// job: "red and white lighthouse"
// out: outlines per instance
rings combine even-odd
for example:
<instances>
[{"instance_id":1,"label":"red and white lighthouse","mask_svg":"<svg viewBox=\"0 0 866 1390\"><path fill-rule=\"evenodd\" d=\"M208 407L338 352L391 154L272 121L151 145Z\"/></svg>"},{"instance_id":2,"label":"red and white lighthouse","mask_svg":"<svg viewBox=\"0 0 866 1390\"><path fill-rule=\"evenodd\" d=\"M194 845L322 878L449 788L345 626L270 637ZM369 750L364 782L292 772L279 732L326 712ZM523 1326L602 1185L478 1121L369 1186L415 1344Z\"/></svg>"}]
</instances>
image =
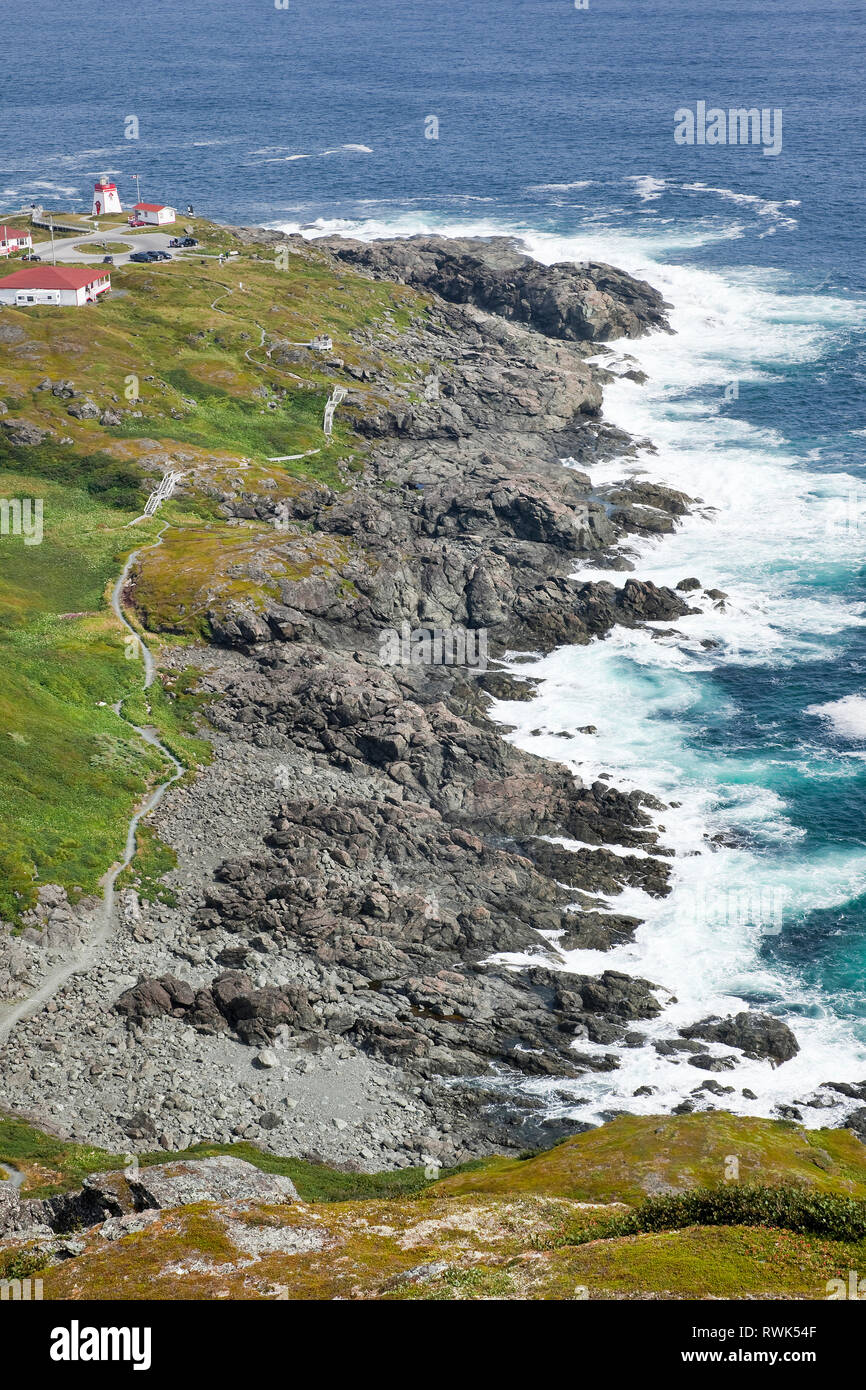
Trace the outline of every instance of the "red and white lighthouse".
<instances>
[{"instance_id":1,"label":"red and white lighthouse","mask_svg":"<svg viewBox=\"0 0 866 1390\"><path fill-rule=\"evenodd\" d=\"M91 215L97 216L123 212L116 185L105 176L101 176L95 183Z\"/></svg>"}]
</instances>

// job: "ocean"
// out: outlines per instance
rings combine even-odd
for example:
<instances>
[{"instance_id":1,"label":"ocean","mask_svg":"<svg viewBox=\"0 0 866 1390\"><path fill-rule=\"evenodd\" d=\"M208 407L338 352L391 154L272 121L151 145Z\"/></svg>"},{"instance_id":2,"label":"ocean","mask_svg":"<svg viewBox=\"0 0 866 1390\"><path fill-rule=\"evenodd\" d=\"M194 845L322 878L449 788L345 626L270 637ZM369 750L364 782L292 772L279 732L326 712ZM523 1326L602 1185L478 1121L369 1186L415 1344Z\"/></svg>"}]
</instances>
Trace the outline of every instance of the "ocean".
<instances>
[{"instance_id":1,"label":"ocean","mask_svg":"<svg viewBox=\"0 0 866 1390\"><path fill-rule=\"evenodd\" d=\"M213 0L154 0L131 7L70 0L61 6L12 10L3 21L13 65L0 92L0 214L29 201L84 210L94 175L110 173L129 203L140 175L142 195L224 220L365 237L423 232L518 235L541 261L605 259L651 281L669 299L675 335L612 344L615 358L631 357L650 379L607 388L605 415L657 449L628 464L701 500L674 536L635 545L637 575L670 585L692 575L727 594L723 606L678 622L676 637L621 630L590 648L560 650L534 663L543 683L535 702L495 707L521 746L563 760L586 780L603 773L676 804L663 814L666 842L676 849L674 893L660 902L630 891L609 905L645 918L634 944L610 953L573 953L576 969L622 968L657 982L669 1007L646 1031L659 1036L707 1014L757 1006L787 1020L801 1042L800 1056L772 1072L764 1062L740 1065L726 1107L757 1115L806 1098L820 1081L866 1078L866 565L866 275L862 248L864 119L860 100L864 4L857 0L796 0L771 6L743 0L715 8L689 0L495 0L349 3L345 0ZM644 1048L623 1051L619 1070L555 1087L558 1110L591 1121L623 1108L648 1113L673 1105L703 1077ZM698 105L777 112L782 146L675 142L675 112ZM622 463L595 470L596 483L622 476ZM826 1123L828 1111L804 1108L806 1124ZM128 115L138 117L139 140L124 139ZM559 738L589 724L599 732Z\"/></svg>"}]
</instances>

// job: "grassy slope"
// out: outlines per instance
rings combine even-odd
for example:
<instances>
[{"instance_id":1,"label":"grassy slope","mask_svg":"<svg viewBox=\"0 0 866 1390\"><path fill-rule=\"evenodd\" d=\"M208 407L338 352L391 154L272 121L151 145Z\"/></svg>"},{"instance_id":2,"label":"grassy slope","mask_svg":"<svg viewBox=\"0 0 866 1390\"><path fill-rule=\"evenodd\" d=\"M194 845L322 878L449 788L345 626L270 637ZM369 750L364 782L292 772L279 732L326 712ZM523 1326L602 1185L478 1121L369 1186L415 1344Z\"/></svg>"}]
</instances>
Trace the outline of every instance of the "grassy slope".
<instances>
[{"instance_id":1,"label":"grassy slope","mask_svg":"<svg viewBox=\"0 0 866 1390\"><path fill-rule=\"evenodd\" d=\"M287 495L310 476L340 487L342 468L357 467L358 445L344 410L338 412L332 443L324 443L321 420L327 393L342 373L325 374L315 353L302 363L269 364L261 338L301 341L326 330L345 364L388 365L381 353L361 352L351 334L380 324L386 311L397 326L424 305L411 291L332 271L313 251L278 270L273 255L244 250L223 265L205 257L114 269L112 297L84 310L4 309L0 317L0 400L8 406L5 422L20 418L52 431L52 441L38 448L12 448L0 435L0 495L44 499L44 541L27 547L20 536L0 536L0 918L12 919L33 903L38 883L59 882L74 892L93 892L123 844L125 822L149 783L165 774L163 764L109 708L124 696L129 719L157 724L180 760L190 767L208 755L194 732L193 707L155 690L149 710L139 692L140 662L124 660L124 634L106 606L110 587L131 547L154 540L161 521L171 521L163 546L143 556L138 581L141 615L156 628L190 641L205 636L204 609L212 600L260 602L266 592L240 572L266 548L274 568L294 576L335 560L299 538L288 560L274 554L275 530L259 523L229 528L216 512L211 490L272 480L271 497ZM137 388L140 415L112 428L68 416L66 401L36 387L44 378L67 379L102 407L126 409ZM192 496L163 506L158 521L124 529L140 511L155 467L171 458L193 478ZM206 253L239 245L224 229L190 219ZM270 464L269 457L320 450L300 461ZM273 408L253 392L265 386Z\"/></svg>"},{"instance_id":2,"label":"grassy slope","mask_svg":"<svg viewBox=\"0 0 866 1390\"><path fill-rule=\"evenodd\" d=\"M797 1183L819 1190L866 1198L866 1149L848 1130L805 1130L789 1122L739 1117L720 1111L704 1114L654 1117L623 1116L599 1128L579 1135L527 1161L496 1159L471 1172L443 1180L435 1189L444 1195L516 1192L534 1192L596 1202L625 1201L632 1204L662 1191L715 1185L725 1180L731 1155L737 1158L740 1182L766 1184Z\"/></svg>"},{"instance_id":3,"label":"grassy slope","mask_svg":"<svg viewBox=\"0 0 866 1390\"><path fill-rule=\"evenodd\" d=\"M122 535L122 515L80 489L7 472L3 478L4 494L44 498L45 540L27 548L20 537L0 537L0 915L8 918L32 899L35 882L58 882L91 893L109 864L118 857L125 839L124 819L151 779L165 774L164 760L112 711L111 704L128 696L141 683L141 662L126 660L118 626L106 608L105 594L117 573L130 534Z\"/></svg>"},{"instance_id":4,"label":"grassy slope","mask_svg":"<svg viewBox=\"0 0 866 1390\"><path fill-rule=\"evenodd\" d=\"M846 1131L808 1132L787 1123L740 1119L718 1112L684 1117L628 1117L578 1137L528 1161L493 1159L430 1183L418 1169L372 1175L351 1174L259 1152L252 1145L198 1146L185 1157L230 1152L268 1171L292 1176L303 1201L290 1207L229 1208L204 1204L164 1213L144 1230L107 1245L96 1233L86 1233L84 1253L42 1273L48 1298L263 1298L282 1286L291 1298L482 1299L825 1298L827 1282L863 1265L866 1243L761 1227L699 1226L574 1245L574 1232L622 1212L644 1195L650 1174L682 1189L719 1179L729 1153L736 1152L760 1181L812 1187L816 1191L862 1197L866 1191L866 1149ZM0 1156L27 1171L27 1190L40 1195L79 1184L86 1171L121 1167L122 1158L45 1136L17 1119L0 1120ZM317 1241L314 1250L266 1253L250 1265L242 1247L246 1228L280 1231L280 1240ZM400 1276L432 1261L437 1268L423 1282L408 1282ZM165 1162L174 1155L152 1154L141 1163ZM8 1250L0 1264L21 1256Z\"/></svg>"}]
</instances>

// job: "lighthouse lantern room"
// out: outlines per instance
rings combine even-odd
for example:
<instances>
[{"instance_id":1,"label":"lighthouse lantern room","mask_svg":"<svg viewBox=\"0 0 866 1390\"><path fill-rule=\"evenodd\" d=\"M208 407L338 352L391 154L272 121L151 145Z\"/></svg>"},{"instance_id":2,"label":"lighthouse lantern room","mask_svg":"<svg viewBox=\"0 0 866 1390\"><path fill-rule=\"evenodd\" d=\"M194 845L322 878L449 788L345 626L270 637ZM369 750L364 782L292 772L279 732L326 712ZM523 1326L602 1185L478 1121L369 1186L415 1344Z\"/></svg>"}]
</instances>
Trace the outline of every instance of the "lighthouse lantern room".
<instances>
[{"instance_id":1,"label":"lighthouse lantern room","mask_svg":"<svg viewBox=\"0 0 866 1390\"><path fill-rule=\"evenodd\" d=\"M105 176L101 176L95 183L91 215L97 216L123 212L116 185Z\"/></svg>"}]
</instances>

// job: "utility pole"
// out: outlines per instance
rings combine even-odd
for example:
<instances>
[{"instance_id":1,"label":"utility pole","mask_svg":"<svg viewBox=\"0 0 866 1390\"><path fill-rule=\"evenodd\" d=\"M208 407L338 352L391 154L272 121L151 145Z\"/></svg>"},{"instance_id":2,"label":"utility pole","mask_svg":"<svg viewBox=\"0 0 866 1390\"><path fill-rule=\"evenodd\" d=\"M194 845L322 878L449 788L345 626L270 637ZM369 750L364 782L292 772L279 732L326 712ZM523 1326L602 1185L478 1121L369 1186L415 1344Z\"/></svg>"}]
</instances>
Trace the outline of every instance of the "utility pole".
<instances>
[{"instance_id":1,"label":"utility pole","mask_svg":"<svg viewBox=\"0 0 866 1390\"><path fill-rule=\"evenodd\" d=\"M56 266L56 256L53 221L53 215L49 214L49 224L51 239L52 265Z\"/></svg>"},{"instance_id":2,"label":"utility pole","mask_svg":"<svg viewBox=\"0 0 866 1390\"><path fill-rule=\"evenodd\" d=\"M137 174L132 176L136 183L137 191L137 202L141 203L140 188L140 178Z\"/></svg>"}]
</instances>

